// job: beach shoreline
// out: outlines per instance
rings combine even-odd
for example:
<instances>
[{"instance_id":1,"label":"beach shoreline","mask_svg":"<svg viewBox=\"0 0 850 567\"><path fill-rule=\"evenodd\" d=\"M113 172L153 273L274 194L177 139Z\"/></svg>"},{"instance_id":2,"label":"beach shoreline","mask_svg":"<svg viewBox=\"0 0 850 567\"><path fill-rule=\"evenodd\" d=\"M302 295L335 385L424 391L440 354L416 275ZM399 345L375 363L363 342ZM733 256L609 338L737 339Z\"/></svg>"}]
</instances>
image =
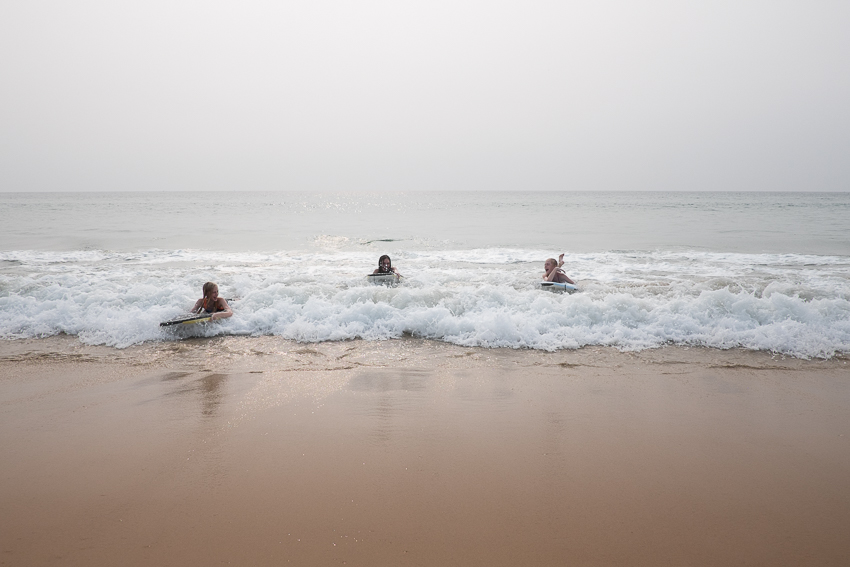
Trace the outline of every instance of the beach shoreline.
<instances>
[{"instance_id":1,"label":"beach shoreline","mask_svg":"<svg viewBox=\"0 0 850 567\"><path fill-rule=\"evenodd\" d=\"M850 522L850 391L846 357L807 361L755 351L676 347L630 352L601 347L555 352L465 347L422 339L298 343L274 337L221 337L149 344L122 349L84 345L71 336L0 342L0 451L6 455L0 499L1 565L200 565L204 564L489 565L587 565L848 564L850 551L845 535Z\"/></svg>"}]
</instances>

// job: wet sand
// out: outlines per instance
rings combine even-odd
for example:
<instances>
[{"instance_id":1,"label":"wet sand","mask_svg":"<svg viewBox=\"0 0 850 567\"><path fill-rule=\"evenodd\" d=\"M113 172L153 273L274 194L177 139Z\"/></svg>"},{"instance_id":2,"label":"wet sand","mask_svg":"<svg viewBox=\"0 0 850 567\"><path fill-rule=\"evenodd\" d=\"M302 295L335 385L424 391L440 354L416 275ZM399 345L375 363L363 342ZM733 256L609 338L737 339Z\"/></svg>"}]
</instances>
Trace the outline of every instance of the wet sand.
<instances>
[{"instance_id":1,"label":"wet sand","mask_svg":"<svg viewBox=\"0 0 850 567\"><path fill-rule=\"evenodd\" d=\"M553 353L474 349L415 339L373 343L358 341L305 345L272 338L235 337L189 340L120 350L83 346L68 337L0 344L0 565L519 565L850 565L850 374L846 358L820 361L775 358L765 353L676 348L630 353L598 348Z\"/></svg>"}]
</instances>

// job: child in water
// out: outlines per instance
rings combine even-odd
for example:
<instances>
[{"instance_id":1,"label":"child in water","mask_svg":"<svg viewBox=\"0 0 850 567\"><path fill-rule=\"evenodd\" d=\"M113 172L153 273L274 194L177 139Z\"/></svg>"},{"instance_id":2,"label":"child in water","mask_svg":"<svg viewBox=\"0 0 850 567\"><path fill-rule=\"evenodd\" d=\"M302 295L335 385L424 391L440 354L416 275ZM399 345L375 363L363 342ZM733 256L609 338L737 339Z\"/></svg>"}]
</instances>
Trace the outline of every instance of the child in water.
<instances>
[{"instance_id":1,"label":"child in water","mask_svg":"<svg viewBox=\"0 0 850 567\"><path fill-rule=\"evenodd\" d=\"M569 278L561 268L564 263L563 259L564 255L563 253L559 255L558 261L552 258L546 260L544 264L545 273L543 275L544 281L560 283L576 284L573 280Z\"/></svg>"},{"instance_id":2,"label":"child in water","mask_svg":"<svg viewBox=\"0 0 850 567\"><path fill-rule=\"evenodd\" d=\"M392 265L390 257L387 255L383 255L379 258L378 267L372 274L394 274L398 277L403 277Z\"/></svg>"},{"instance_id":3,"label":"child in water","mask_svg":"<svg viewBox=\"0 0 850 567\"><path fill-rule=\"evenodd\" d=\"M233 313L226 300L218 295L218 286L212 282L208 282L204 284L202 289L204 297L198 300L192 310L193 313L200 313L203 311L207 313L212 313L210 320L211 322L219 319L231 317Z\"/></svg>"}]
</instances>

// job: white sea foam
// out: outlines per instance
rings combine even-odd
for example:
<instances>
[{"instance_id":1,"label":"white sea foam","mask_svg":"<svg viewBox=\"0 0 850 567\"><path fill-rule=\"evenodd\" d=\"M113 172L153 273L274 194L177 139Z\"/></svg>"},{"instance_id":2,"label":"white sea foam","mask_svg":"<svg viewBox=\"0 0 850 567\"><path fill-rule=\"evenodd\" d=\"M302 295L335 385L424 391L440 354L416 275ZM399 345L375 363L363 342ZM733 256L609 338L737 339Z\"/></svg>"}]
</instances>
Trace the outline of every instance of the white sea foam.
<instances>
[{"instance_id":1,"label":"white sea foam","mask_svg":"<svg viewBox=\"0 0 850 567\"><path fill-rule=\"evenodd\" d=\"M566 271L580 283L581 292L571 295L545 292L538 285L543 260L552 253L536 249L419 250L397 253L392 259L406 278L399 287L372 286L365 280L377 258L372 250L338 249L336 244L318 250L259 253L170 250L115 252L96 250L56 252L0 251L0 338L11 339L70 334L87 343L124 347L149 341L177 340L191 335L276 335L304 342L354 339L382 340L407 334L471 346L528 348L552 350L599 344L634 351L669 344L766 350L801 357L827 357L850 352L850 266L843 256L626 251L567 255ZM158 323L186 311L200 295L201 284L216 280L224 297L234 297L234 317L218 323L177 329L159 327Z\"/></svg>"}]
</instances>

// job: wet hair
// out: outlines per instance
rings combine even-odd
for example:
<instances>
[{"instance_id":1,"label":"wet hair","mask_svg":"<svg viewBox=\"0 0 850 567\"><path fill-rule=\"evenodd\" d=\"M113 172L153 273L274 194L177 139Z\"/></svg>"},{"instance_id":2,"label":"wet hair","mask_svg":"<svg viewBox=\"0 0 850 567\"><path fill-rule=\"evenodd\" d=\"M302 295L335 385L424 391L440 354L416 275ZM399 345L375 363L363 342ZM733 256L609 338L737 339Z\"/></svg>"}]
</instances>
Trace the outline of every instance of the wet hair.
<instances>
[{"instance_id":1,"label":"wet hair","mask_svg":"<svg viewBox=\"0 0 850 567\"><path fill-rule=\"evenodd\" d=\"M382 272L387 271L387 272L391 271L392 266L392 262L389 256L387 255L383 255L379 258L378 265L379 271ZM385 259L390 261L390 267L385 270L384 265L383 267L383 262Z\"/></svg>"},{"instance_id":2,"label":"wet hair","mask_svg":"<svg viewBox=\"0 0 850 567\"><path fill-rule=\"evenodd\" d=\"M202 291L203 289L203 295L206 299L209 295L217 286L218 285L213 282L206 282L203 286Z\"/></svg>"}]
</instances>

